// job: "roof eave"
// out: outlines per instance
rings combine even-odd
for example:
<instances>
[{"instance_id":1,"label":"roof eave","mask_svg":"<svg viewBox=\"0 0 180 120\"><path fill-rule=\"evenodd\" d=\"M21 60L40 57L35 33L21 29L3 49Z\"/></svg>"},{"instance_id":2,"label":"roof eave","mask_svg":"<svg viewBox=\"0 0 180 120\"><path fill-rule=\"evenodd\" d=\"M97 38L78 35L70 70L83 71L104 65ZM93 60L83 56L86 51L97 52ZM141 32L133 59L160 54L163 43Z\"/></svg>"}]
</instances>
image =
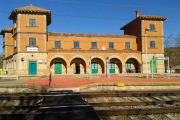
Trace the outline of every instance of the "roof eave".
<instances>
[{"instance_id":1,"label":"roof eave","mask_svg":"<svg viewBox=\"0 0 180 120\"><path fill-rule=\"evenodd\" d=\"M123 30L128 26L134 22L134 21L139 20L139 17L131 21L124 26L119 29L122 30Z\"/></svg>"},{"instance_id":2,"label":"roof eave","mask_svg":"<svg viewBox=\"0 0 180 120\"><path fill-rule=\"evenodd\" d=\"M12 28L11 30L8 30L2 29L0 33L0 35L4 35L5 31L7 33L11 33L12 32Z\"/></svg>"},{"instance_id":3,"label":"roof eave","mask_svg":"<svg viewBox=\"0 0 180 120\"><path fill-rule=\"evenodd\" d=\"M139 16L139 17L133 20L121 28L119 29L122 30L123 30L133 22L139 19L142 20L158 20L163 21L169 18L165 17L162 17L158 18L152 17L145 17Z\"/></svg>"},{"instance_id":4,"label":"roof eave","mask_svg":"<svg viewBox=\"0 0 180 120\"><path fill-rule=\"evenodd\" d=\"M49 13L51 16L51 11L40 11L28 10L22 11L24 10L17 10L19 11L13 10L10 15L8 19L11 20L13 20L16 14L21 13L21 14L25 13L38 14L36 13L44 14L48 15Z\"/></svg>"}]
</instances>

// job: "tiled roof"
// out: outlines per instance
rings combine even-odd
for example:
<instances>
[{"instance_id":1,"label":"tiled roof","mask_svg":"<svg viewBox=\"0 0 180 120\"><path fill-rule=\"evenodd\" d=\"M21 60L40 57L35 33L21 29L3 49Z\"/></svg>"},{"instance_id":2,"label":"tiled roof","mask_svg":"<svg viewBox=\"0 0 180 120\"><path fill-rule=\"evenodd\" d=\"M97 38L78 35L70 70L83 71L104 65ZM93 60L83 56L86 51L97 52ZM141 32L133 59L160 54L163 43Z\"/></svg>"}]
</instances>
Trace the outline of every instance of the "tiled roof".
<instances>
[{"instance_id":1,"label":"tiled roof","mask_svg":"<svg viewBox=\"0 0 180 120\"><path fill-rule=\"evenodd\" d=\"M29 5L31 6L27 6L14 9L13 11L34 11L39 12L37 11L42 12L50 12L50 10L45 9L34 6L31 4Z\"/></svg>"},{"instance_id":2,"label":"tiled roof","mask_svg":"<svg viewBox=\"0 0 180 120\"><path fill-rule=\"evenodd\" d=\"M71 49L67 50L63 49L53 48L54 49L49 49L48 52L94 52L109 53L116 53L114 52L119 53L141 53L141 51L133 50L109 50L111 49L107 50L87 50L75 49Z\"/></svg>"},{"instance_id":3,"label":"tiled roof","mask_svg":"<svg viewBox=\"0 0 180 120\"><path fill-rule=\"evenodd\" d=\"M2 29L0 34L2 35L6 32L11 32L13 28L14 27L10 27L8 28Z\"/></svg>"},{"instance_id":4,"label":"tiled roof","mask_svg":"<svg viewBox=\"0 0 180 120\"><path fill-rule=\"evenodd\" d=\"M138 20L148 20L146 19L151 20L158 20L163 21L169 18L160 16L148 15L142 15L138 17L127 24L121 28L119 29L122 30L123 30L132 23Z\"/></svg>"},{"instance_id":5,"label":"tiled roof","mask_svg":"<svg viewBox=\"0 0 180 120\"><path fill-rule=\"evenodd\" d=\"M137 18L139 18L152 19L156 19L165 20L169 18L160 16L147 15L142 15Z\"/></svg>"},{"instance_id":6,"label":"tiled roof","mask_svg":"<svg viewBox=\"0 0 180 120\"><path fill-rule=\"evenodd\" d=\"M12 20L17 13L36 13L43 14L47 14L48 17L50 17L49 19L51 19L51 13L51 11L46 9L41 8L34 6L31 4L28 6L22 7L14 9L11 13L9 17L10 20ZM52 22L50 21L49 21L48 25Z\"/></svg>"},{"instance_id":7,"label":"tiled roof","mask_svg":"<svg viewBox=\"0 0 180 120\"><path fill-rule=\"evenodd\" d=\"M108 34L86 34L72 33L60 33L50 32L49 31L48 36L67 36L82 37L110 37L125 38L132 38L130 37L136 38L136 36L132 35L122 35Z\"/></svg>"}]
</instances>

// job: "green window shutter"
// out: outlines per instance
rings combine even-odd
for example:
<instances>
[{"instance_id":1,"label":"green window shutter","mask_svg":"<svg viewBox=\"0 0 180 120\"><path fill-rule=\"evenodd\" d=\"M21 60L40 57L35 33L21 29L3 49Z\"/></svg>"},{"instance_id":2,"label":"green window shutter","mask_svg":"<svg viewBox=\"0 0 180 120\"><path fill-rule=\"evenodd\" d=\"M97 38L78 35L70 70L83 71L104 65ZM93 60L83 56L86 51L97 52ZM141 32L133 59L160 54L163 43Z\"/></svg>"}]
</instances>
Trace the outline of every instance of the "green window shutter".
<instances>
[{"instance_id":1,"label":"green window shutter","mask_svg":"<svg viewBox=\"0 0 180 120\"><path fill-rule=\"evenodd\" d=\"M131 62L126 62L125 67L129 69L130 67L131 69Z\"/></svg>"}]
</instances>

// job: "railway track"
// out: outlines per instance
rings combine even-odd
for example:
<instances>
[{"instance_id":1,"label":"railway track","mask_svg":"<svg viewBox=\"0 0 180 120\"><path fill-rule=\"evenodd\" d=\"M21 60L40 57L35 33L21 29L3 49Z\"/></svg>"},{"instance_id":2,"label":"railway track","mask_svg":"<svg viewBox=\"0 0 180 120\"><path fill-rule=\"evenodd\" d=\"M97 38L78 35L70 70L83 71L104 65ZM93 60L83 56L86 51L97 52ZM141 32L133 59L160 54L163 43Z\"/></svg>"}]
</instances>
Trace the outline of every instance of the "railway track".
<instances>
[{"instance_id":1,"label":"railway track","mask_svg":"<svg viewBox=\"0 0 180 120\"><path fill-rule=\"evenodd\" d=\"M35 116L40 115L58 115L65 116L69 114L69 113L73 113L73 115L80 115L84 113L91 114L95 111L98 116L100 120L143 120L157 120L161 119L166 120L180 120L180 91L139 91L118 91L110 92L92 92L70 93L65 92L57 93L59 92L43 93L27 93L5 94L0 94L0 120L7 120L11 119L15 120L26 119L34 119ZM70 97L75 99L82 96L83 102L56 102L58 101L52 102L48 102L47 103L48 99L54 100L59 97L63 98L66 97ZM43 112L44 109L50 110L49 111ZM93 109L86 109L90 107L93 107ZM43 102L44 99L44 104Z\"/></svg>"}]
</instances>

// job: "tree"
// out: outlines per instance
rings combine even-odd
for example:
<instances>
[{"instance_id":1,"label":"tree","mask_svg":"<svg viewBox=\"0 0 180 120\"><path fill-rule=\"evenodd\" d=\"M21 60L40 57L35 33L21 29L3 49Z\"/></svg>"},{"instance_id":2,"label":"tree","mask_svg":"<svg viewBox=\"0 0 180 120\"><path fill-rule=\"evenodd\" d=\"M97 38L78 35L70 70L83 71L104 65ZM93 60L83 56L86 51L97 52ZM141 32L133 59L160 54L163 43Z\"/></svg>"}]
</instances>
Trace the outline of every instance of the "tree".
<instances>
[{"instance_id":1,"label":"tree","mask_svg":"<svg viewBox=\"0 0 180 120\"><path fill-rule=\"evenodd\" d=\"M178 38L175 39L175 46L180 48L180 34L178 34Z\"/></svg>"},{"instance_id":2,"label":"tree","mask_svg":"<svg viewBox=\"0 0 180 120\"><path fill-rule=\"evenodd\" d=\"M170 39L172 38L170 37L174 35L172 34L168 36L167 39L164 40L164 46L165 48L169 48L172 47L172 44Z\"/></svg>"},{"instance_id":3,"label":"tree","mask_svg":"<svg viewBox=\"0 0 180 120\"><path fill-rule=\"evenodd\" d=\"M167 40L166 38L164 45L165 45L164 54L165 57L169 57L170 67L170 68L172 67L176 67L174 66L180 65L180 33L176 39L175 37L172 41L172 38L170 38L172 35L169 36ZM167 71L167 69L168 64L166 60L165 62L165 68Z\"/></svg>"}]
</instances>

